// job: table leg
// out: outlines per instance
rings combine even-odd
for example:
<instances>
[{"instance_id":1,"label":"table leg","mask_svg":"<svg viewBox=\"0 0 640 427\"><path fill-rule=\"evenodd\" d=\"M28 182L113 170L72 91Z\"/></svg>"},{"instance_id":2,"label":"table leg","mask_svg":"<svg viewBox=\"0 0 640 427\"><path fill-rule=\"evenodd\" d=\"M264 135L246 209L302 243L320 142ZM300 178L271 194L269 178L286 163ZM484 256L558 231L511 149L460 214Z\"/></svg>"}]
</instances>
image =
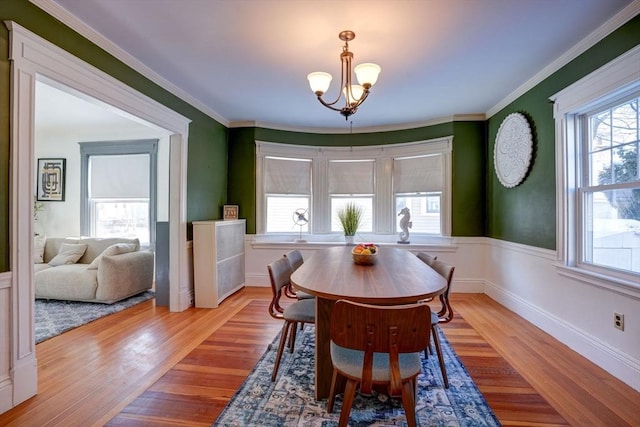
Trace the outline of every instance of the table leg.
<instances>
[{"instance_id":1,"label":"table leg","mask_svg":"<svg viewBox=\"0 0 640 427\"><path fill-rule=\"evenodd\" d=\"M315 341L316 350L315 359L315 396L317 400L326 399L329 395L333 367L330 354L330 326L331 314L335 301L321 298L316 298L316 321L315 332L316 330Z\"/></svg>"}]
</instances>

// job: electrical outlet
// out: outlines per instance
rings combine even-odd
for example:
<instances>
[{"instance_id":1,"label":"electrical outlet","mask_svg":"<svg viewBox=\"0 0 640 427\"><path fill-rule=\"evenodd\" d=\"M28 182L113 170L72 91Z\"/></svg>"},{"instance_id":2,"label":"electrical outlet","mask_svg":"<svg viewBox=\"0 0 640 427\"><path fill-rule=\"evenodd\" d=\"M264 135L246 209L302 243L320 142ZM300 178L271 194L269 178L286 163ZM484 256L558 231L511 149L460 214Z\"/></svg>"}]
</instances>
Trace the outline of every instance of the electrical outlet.
<instances>
[{"instance_id":1,"label":"electrical outlet","mask_svg":"<svg viewBox=\"0 0 640 427\"><path fill-rule=\"evenodd\" d=\"M614 313L614 327L622 331L624 331L624 314L616 313Z\"/></svg>"}]
</instances>

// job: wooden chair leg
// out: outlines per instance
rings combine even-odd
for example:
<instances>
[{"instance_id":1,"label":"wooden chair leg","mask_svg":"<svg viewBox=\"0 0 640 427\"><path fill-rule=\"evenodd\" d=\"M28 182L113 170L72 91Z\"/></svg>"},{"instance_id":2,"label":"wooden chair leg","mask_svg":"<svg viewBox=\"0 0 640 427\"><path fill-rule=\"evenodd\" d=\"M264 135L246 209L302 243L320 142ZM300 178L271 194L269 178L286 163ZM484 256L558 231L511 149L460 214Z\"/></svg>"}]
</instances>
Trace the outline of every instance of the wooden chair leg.
<instances>
[{"instance_id":1,"label":"wooden chair leg","mask_svg":"<svg viewBox=\"0 0 640 427\"><path fill-rule=\"evenodd\" d=\"M272 382L275 381L284 349L285 344L287 339L287 335L291 324L287 321L285 321L281 334L280 340L274 365L274 367L271 379Z\"/></svg>"},{"instance_id":2,"label":"wooden chair leg","mask_svg":"<svg viewBox=\"0 0 640 427\"><path fill-rule=\"evenodd\" d=\"M337 380L338 371L334 368L333 371L328 401L327 406L327 413L332 413L335 400L335 391Z\"/></svg>"},{"instance_id":3,"label":"wooden chair leg","mask_svg":"<svg viewBox=\"0 0 640 427\"><path fill-rule=\"evenodd\" d=\"M351 409L355 397L355 393L358 382L348 377L344 395L344 397L340 416L339 423L339 427L347 427Z\"/></svg>"},{"instance_id":4,"label":"wooden chair leg","mask_svg":"<svg viewBox=\"0 0 640 427\"><path fill-rule=\"evenodd\" d=\"M292 354L295 346L295 340L297 333L297 322L292 322L291 329L291 334L289 338L289 350Z\"/></svg>"},{"instance_id":5,"label":"wooden chair leg","mask_svg":"<svg viewBox=\"0 0 640 427\"><path fill-rule=\"evenodd\" d=\"M402 401L408 426L410 427L414 427L417 425L415 409L415 403L414 388L413 381L408 380L403 383L402 394Z\"/></svg>"},{"instance_id":6,"label":"wooden chair leg","mask_svg":"<svg viewBox=\"0 0 640 427\"><path fill-rule=\"evenodd\" d=\"M429 343L428 347L424 350L424 355L426 360L429 356L429 355L433 355L433 350L430 343Z\"/></svg>"},{"instance_id":7,"label":"wooden chair leg","mask_svg":"<svg viewBox=\"0 0 640 427\"><path fill-rule=\"evenodd\" d=\"M439 362L440 367L444 382L445 388L449 388L449 384L442 352L440 345L438 336L438 332L435 326L432 326L431 331L432 329L432 334L435 347Z\"/></svg>"}]
</instances>

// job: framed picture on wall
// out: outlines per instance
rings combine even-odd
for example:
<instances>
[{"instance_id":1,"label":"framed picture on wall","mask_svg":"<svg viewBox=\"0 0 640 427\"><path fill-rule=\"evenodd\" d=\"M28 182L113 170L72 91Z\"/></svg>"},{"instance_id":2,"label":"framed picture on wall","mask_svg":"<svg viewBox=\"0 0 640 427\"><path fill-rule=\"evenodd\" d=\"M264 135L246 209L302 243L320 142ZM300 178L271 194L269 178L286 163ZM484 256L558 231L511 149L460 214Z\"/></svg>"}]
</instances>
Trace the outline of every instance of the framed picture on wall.
<instances>
[{"instance_id":1,"label":"framed picture on wall","mask_svg":"<svg viewBox=\"0 0 640 427\"><path fill-rule=\"evenodd\" d=\"M236 205L224 205L223 208L223 219L226 220L234 220L238 219L238 206Z\"/></svg>"},{"instance_id":2,"label":"framed picture on wall","mask_svg":"<svg viewBox=\"0 0 640 427\"><path fill-rule=\"evenodd\" d=\"M65 201L65 189L66 159L60 158L40 158L37 162L37 201Z\"/></svg>"}]
</instances>

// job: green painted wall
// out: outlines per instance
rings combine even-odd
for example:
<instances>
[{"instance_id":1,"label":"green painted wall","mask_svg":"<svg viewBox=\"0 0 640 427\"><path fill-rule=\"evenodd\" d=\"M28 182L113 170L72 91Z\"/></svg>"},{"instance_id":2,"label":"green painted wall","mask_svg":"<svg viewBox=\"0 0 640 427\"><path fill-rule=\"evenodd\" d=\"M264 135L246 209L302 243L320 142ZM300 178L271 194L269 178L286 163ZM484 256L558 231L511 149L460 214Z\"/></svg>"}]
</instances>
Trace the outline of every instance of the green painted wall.
<instances>
[{"instance_id":1,"label":"green painted wall","mask_svg":"<svg viewBox=\"0 0 640 427\"><path fill-rule=\"evenodd\" d=\"M486 149L486 122L454 122L454 133L452 179L453 192L452 197L452 236L485 236L484 226L485 220L485 181L486 169L485 165Z\"/></svg>"},{"instance_id":2,"label":"green painted wall","mask_svg":"<svg viewBox=\"0 0 640 427\"><path fill-rule=\"evenodd\" d=\"M551 96L630 49L640 44L640 14L620 28L507 106L488 120L487 195L487 236L495 238L550 249L556 249L556 238L555 126L553 115L553 106L548 100ZM527 116L534 131L534 158L528 175L523 183L515 188L505 189L498 180L493 165L493 148L496 135L500 125L506 116L514 112L521 112Z\"/></svg>"},{"instance_id":3,"label":"green painted wall","mask_svg":"<svg viewBox=\"0 0 640 427\"><path fill-rule=\"evenodd\" d=\"M188 152L187 221L221 218L221 206L226 199L227 183L227 129L222 125L200 111L139 74L44 12L26 0L0 0L0 20L12 20L74 55L100 69L135 89L188 118L192 120L189 130ZM0 271L9 271L9 122L10 64L8 60L8 30L4 25L0 25Z\"/></svg>"},{"instance_id":4,"label":"green painted wall","mask_svg":"<svg viewBox=\"0 0 640 427\"><path fill-rule=\"evenodd\" d=\"M453 212L452 227L454 236L484 236L484 185L485 127L483 122L452 122L437 125L400 131L352 134L322 134L282 131L260 128L251 128L231 129L229 133L229 188L228 195L230 203L237 203L240 207L240 216L247 219L247 233L255 233L256 228L255 207L255 140L261 141L320 146L356 146L390 144L425 140L453 135ZM251 177L251 182L247 182L247 177Z\"/></svg>"}]
</instances>

